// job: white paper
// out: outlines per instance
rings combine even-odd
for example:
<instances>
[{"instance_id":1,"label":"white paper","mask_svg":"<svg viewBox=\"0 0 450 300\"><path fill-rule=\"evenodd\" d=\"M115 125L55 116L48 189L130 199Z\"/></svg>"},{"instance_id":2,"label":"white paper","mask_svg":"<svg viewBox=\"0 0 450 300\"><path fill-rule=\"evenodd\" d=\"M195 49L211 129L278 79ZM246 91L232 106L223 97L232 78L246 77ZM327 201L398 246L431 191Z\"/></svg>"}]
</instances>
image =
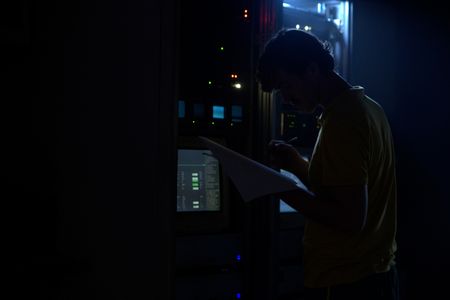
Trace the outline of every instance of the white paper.
<instances>
[{"instance_id":1,"label":"white paper","mask_svg":"<svg viewBox=\"0 0 450 300\"><path fill-rule=\"evenodd\" d=\"M294 179L287 177L279 172L267 166L242 155L211 140L205 137L199 137L211 151L219 161L225 173L232 181L242 196L243 200L247 202L260 197L281 192L289 191L297 189L304 189L303 183L298 184Z\"/></svg>"}]
</instances>

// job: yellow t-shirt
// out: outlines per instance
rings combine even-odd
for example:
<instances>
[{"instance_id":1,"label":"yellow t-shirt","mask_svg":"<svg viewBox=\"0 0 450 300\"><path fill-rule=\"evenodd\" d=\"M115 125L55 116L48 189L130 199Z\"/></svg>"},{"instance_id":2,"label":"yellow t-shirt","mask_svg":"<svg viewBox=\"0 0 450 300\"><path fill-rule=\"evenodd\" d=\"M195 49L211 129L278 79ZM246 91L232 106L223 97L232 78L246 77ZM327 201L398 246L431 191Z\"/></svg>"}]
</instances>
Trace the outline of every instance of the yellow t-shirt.
<instances>
[{"instance_id":1,"label":"yellow t-shirt","mask_svg":"<svg viewBox=\"0 0 450 300\"><path fill-rule=\"evenodd\" d=\"M356 281L372 273L388 271L394 263L396 225L396 196L395 155L390 127L385 114L380 105L365 95L363 87L353 87L334 100L325 110L320 118L321 128L309 165L309 180L313 191L317 191L323 186L340 186L362 184L368 184L368 210L366 224L361 233L352 234L306 219L304 237L304 257L305 287L324 287Z\"/></svg>"}]
</instances>

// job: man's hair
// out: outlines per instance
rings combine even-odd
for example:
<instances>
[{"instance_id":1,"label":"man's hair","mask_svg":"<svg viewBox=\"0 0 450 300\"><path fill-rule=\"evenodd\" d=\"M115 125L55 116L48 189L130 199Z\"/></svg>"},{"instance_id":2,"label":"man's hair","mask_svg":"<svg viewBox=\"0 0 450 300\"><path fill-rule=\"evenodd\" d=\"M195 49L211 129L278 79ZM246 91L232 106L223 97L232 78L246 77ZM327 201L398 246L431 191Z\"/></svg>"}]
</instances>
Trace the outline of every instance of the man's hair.
<instances>
[{"instance_id":1,"label":"man's hair","mask_svg":"<svg viewBox=\"0 0 450 300\"><path fill-rule=\"evenodd\" d=\"M315 62L323 73L334 70L334 59L328 43L320 41L316 36L305 31L294 29L282 29L266 44L263 52L259 59L256 76L261 85L263 91L269 92L276 88L275 75L277 70L284 70L295 75L302 76L307 67L311 62Z\"/></svg>"}]
</instances>

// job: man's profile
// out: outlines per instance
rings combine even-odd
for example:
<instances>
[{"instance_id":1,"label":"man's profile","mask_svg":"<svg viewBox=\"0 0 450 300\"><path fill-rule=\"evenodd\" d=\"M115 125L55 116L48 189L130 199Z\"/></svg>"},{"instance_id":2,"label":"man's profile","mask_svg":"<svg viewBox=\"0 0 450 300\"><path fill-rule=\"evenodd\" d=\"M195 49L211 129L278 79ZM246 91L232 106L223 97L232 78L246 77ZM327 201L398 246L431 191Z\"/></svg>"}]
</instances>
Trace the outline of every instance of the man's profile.
<instances>
[{"instance_id":1,"label":"man's profile","mask_svg":"<svg viewBox=\"0 0 450 300\"><path fill-rule=\"evenodd\" d=\"M319 105L324 109L320 119L320 131L310 161L306 161L291 145L280 143L270 144L269 149L276 167L284 169L294 174L303 181L314 194L308 194L301 191L287 192L281 195L284 201L304 215L306 219L304 238L304 281L308 299L398 299L397 273L395 268L396 236L396 194L395 155L390 125L383 109L378 103L366 95L363 87L351 85L334 70L334 60L329 47L312 34L301 30L292 29L279 31L267 44L259 60L257 76L263 92L279 91L283 102L302 112L313 112Z\"/></svg>"}]
</instances>

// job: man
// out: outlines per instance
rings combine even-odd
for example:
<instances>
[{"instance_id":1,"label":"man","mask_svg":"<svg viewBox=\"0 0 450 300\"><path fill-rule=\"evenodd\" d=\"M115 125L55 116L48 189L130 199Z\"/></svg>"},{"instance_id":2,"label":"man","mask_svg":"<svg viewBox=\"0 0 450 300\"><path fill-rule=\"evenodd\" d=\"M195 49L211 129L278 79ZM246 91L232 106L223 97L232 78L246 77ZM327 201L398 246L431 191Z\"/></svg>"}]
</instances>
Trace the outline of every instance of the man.
<instances>
[{"instance_id":1,"label":"man","mask_svg":"<svg viewBox=\"0 0 450 300\"><path fill-rule=\"evenodd\" d=\"M327 45L310 33L295 29L280 31L266 46L259 60L257 76L264 92L279 91L284 102L303 112L312 112L320 105L324 109L319 121L321 128L310 161L305 160L292 146L284 143L270 143L270 151L276 166L292 172L308 186L311 193L298 190L279 194L281 198L305 216L306 220L304 236L304 263L306 299L365 299L398 299L397 275L395 270L396 200L395 155L390 127L386 116L380 105L365 95L363 88L351 85L334 70L334 60Z\"/></svg>"}]
</instances>

